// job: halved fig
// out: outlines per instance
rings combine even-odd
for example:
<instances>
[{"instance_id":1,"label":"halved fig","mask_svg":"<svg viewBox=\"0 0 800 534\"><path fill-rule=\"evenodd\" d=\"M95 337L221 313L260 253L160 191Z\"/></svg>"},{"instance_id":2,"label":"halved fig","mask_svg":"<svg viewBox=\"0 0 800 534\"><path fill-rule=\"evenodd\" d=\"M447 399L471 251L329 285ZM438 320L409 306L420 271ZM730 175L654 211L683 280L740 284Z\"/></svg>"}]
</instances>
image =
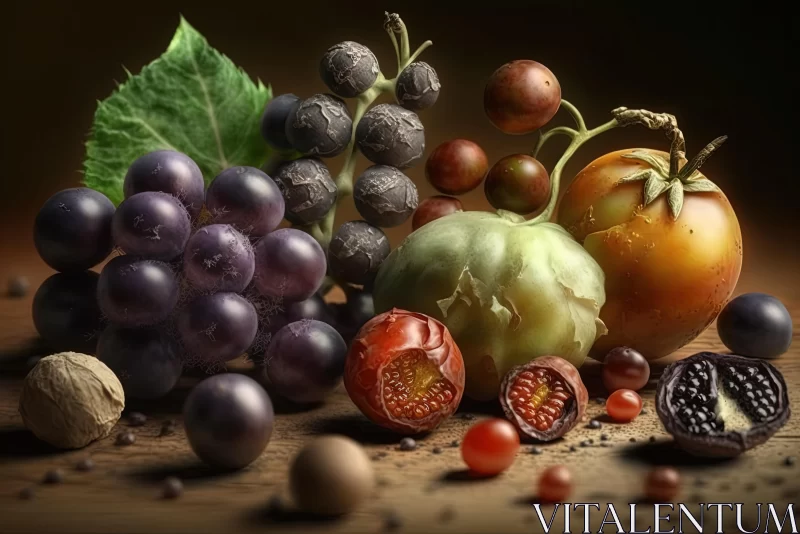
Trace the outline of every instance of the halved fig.
<instances>
[{"instance_id":1,"label":"halved fig","mask_svg":"<svg viewBox=\"0 0 800 534\"><path fill-rule=\"evenodd\" d=\"M790 407L785 380L779 371L769 363L740 356L702 352L667 366L659 381L656 396L657 412L664 426L680 447L694 455L708 457L732 457L765 442L779 430L790 417Z\"/></svg>"},{"instance_id":2,"label":"halved fig","mask_svg":"<svg viewBox=\"0 0 800 534\"><path fill-rule=\"evenodd\" d=\"M378 425L402 434L411 435L433 430L456 410L462 398L465 382L464 362L460 351L446 327L440 322L426 315L397 309L393 309L369 320L360 330L351 345L345 365L344 384L349 396L362 413Z\"/></svg>"},{"instance_id":3,"label":"halved fig","mask_svg":"<svg viewBox=\"0 0 800 534\"><path fill-rule=\"evenodd\" d=\"M562 436L577 425L584 416L588 400L588 392L581 379L576 367L564 359L556 356L545 356L534 359L526 364L513 367L506 375L501 385L500 401L506 416L516 427L521 436L529 440L552 441Z\"/></svg>"}]
</instances>

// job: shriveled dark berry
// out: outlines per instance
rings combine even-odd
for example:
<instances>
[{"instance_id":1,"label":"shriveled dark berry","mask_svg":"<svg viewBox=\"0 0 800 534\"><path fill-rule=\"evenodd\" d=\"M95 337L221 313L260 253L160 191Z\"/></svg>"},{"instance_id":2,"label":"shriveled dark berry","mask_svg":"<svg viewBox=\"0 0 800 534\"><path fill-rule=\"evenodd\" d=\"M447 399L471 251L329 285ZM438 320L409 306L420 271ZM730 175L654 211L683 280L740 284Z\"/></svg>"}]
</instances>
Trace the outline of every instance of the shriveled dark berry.
<instances>
[{"instance_id":1,"label":"shriveled dark berry","mask_svg":"<svg viewBox=\"0 0 800 534\"><path fill-rule=\"evenodd\" d=\"M388 238L382 230L365 221L350 221L341 225L334 234L328 249L328 262L332 274L348 282L356 284L367 284L373 281L381 265L391 252L391 247Z\"/></svg>"},{"instance_id":2,"label":"shriveled dark berry","mask_svg":"<svg viewBox=\"0 0 800 534\"><path fill-rule=\"evenodd\" d=\"M76 470L84 472L92 471L95 467L95 463L93 459L89 457L86 457L78 462L76 465Z\"/></svg>"},{"instance_id":3,"label":"shriveled dark berry","mask_svg":"<svg viewBox=\"0 0 800 534\"><path fill-rule=\"evenodd\" d=\"M381 165L387 165L402 169L410 167L422 158L425 148L425 136L423 124L414 112L393 104L381 104L372 108L363 116L356 129L356 141L361 152L372 162Z\"/></svg>"},{"instance_id":4,"label":"shriveled dark berry","mask_svg":"<svg viewBox=\"0 0 800 534\"><path fill-rule=\"evenodd\" d=\"M398 226L407 220L418 206L419 202L418 191L412 180L397 168L386 165L372 165L356 181L353 192L354 203L359 213L366 221L375 226L388 228Z\"/></svg>"},{"instance_id":5,"label":"shriveled dark berry","mask_svg":"<svg viewBox=\"0 0 800 534\"><path fill-rule=\"evenodd\" d=\"M128 416L128 421L130 426L136 427L145 425L147 421L147 417L143 413L137 412L131 412Z\"/></svg>"},{"instance_id":6,"label":"shriveled dark berry","mask_svg":"<svg viewBox=\"0 0 800 534\"><path fill-rule=\"evenodd\" d=\"M340 154L345 150L351 139L353 127L352 117L344 102L336 96L325 94L318 94L302 101L290 113L286 122L286 136L288 140L295 149L305 155L324 157L334 157Z\"/></svg>"},{"instance_id":7,"label":"shriveled dark berry","mask_svg":"<svg viewBox=\"0 0 800 534\"><path fill-rule=\"evenodd\" d=\"M320 77L332 92L339 96L347 98L358 96L374 84L380 71L377 59L373 53L368 47L352 41L346 41L330 47L323 56L319 68Z\"/></svg>"},{"instance_id":8,"label":"shriveled dark berry","mask_svg":"<svg viewBox=\"0 0 800 534\"><path fill-rule=\"evenodd\" d=\"M602 427L602 425L599 420L594 419L589 422L588 427L594 429L598 429Z\"/></svg>"},{"instance_id":9,"label":"shriveled dark berry","mask_svg":"<svg viewBox=\"0 0 800 534\"><path fill-rule=\"evenodd\" d=\"M396 95L399 104L409 110L417 111L431 107L437 101L441 86L437 73L430 65L424 62L414 62L407 66L398 77L396 83Z\"/></svg>"},{"instance_id":10,"label":"shriveled dark berry","mask_svg":"<svg viewBox=\"0 0 800 534\"><path fill-rule=\"evenodd\" d=\"M417 443L414 439L409 437L402 438L399 444L400 451L414 451L417 447Z\"/></svg>"},{"instance_id":11,"label":"shriveled dark berry","mask_svg":"<svg viewBox=\"0 0 800 534\"><path fill-rule=\"evenodd\" d=\"M180 497L183 493L184 487L182 481L176 477L172 476L166 478L163 483L162 493L163 499L174 499Z\"/></svg>"},{"instance_id":12,"label":"shriveled dark berry","mask_svg":"<svg viewBox=\"0 0 800 534\"><path fill-rule=\"evenodd\" d=\"M64 474L63 470L59 469L54 469L46 472L43 478L43 483L48 484L58 484L64 481Z\"/></svg>"},{"instance_id":13,"label":"shriveled dark berry","mask_svg":"<svg viewBox=\"0 0 800 534\"><path fill-rule=\"evenodd\" d=\"M283 163L273 172L273 179L283 197L285 204L285 218L295 224L304 225L314 223L324 218L336 200L338 192L336 184L327 166L322 160L312 157L306 157Z\"/></svg>"},{"instance_id":14,"label":"shriveled dark berry","mask_svg":"<svg viewBox=\"0 0 800 534\"><path fill-rule=\"evenodd\" d=\"M136 440L135 434L131 431L125 431L118 434L116 440L116 445L121 446L128 446L134 444Z\"/></svg>"}]
</instances>

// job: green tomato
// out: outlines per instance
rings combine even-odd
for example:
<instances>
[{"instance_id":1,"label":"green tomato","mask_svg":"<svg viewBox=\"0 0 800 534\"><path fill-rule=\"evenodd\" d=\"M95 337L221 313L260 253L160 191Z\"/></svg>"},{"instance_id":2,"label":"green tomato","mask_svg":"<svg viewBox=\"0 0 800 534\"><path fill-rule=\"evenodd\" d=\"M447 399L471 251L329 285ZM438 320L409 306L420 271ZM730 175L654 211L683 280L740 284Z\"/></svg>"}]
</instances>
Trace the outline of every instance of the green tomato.
<instances>
[{"instance_id":1,"label":"green tomato","mask_svg":"<svg viewBox=\"0 0 800 534\"><path fill-rule=\"evenodd\" d=\"M476 211L455 213L427 224L411 234L383 263L376 278L373 293L377 314L396 308L423 313L437 319L446 325L462 352L466 368L466 395L479 400L496 398L502 378L512 367L545 355L557 355L580 367L597 337L607 332L598 315L605 301L604 275L599 265L562 227L552 223L526 224L523 217L501 210L496 214Z\"/></svg>"}]
</instances>

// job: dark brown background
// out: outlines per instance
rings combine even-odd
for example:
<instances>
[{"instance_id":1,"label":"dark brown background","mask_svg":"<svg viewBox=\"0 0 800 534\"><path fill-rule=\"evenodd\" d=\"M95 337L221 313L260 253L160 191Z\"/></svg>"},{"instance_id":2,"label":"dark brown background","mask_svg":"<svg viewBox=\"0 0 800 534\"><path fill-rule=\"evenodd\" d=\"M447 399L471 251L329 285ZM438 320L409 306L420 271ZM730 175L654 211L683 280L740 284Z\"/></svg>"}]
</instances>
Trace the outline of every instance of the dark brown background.
<instances>
[{"instance_id":1,"label":"dark brown background","mask_svg":"<svg viewBox=\"0 0 800 534\"><path fill-rule=\"evenodd\" d=\"M795 194L800 191L795 165L797 108L791 101L797 93L796 62L790 51L797 48L797 19L769 3L681 3L651 2L506 1L432 2L297 2L257 0L198 3L172 0L136 2L16 2L4 16L3 153L0 205L3 215L4 247L29 248L34 211L56 190L79 183L85 140L97 100L105 98L124 76L123 65L135 73L165 50L182 13L213 45L255 77L273 85L275 93L293 92L303 97L326 89L317 76L317 61L328 46L349 38L373 48L389 77L394 75L393 51L382 29L383 10L398 10L411 30L412 47L429 38L435 43L422 57L438 70L443 86L438 105L421 114L427 130L427 153L444 140L462 136L480 142L492 162L509 153L529 150L536 138L506 136L492 127L482 112L482 88L491 71L510 60L529 57L547 65L561 81L563 96L581 108L590 126L607 121L611 109L620 105L674 113L685 132L690 156L717 135L729 134L727 145L705 165L705 172L726 190L743 224L745 243L799 219ZM582 149L565 170L567 180L593 158L611 150L635 146L668 147L662 134L630 128L606 134ZM488 209L480 189L463 198L469 209ZM425 197L433 192L425 182L422 164L409 172ZM563 144L559 138L542 158L550 169ZM407 225L389 232L394 243L409 229ZM356 217L351 203L339 220ZM570 119L560 112L555 122L565 123Z\"/></svg>"}]
</instances>

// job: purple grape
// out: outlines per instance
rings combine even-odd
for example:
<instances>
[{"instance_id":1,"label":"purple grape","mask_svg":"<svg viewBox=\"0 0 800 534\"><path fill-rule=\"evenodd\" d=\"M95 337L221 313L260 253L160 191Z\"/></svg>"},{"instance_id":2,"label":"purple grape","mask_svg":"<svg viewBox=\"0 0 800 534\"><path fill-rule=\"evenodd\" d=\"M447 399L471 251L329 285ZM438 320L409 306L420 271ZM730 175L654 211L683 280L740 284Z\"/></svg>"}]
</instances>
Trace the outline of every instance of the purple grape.
<instances>
[{"instance_id":1,"label":"purple grape","mask_svg":"<svg viewBox=\"0 0 800 534\"><path fill-rule=\"evenodd\" d=\"M311 319L324 322L333 326L335 322L335 318L332 311L323 298L316 294L307 299L296 302L291 302L286 304L283 314L285 316L287 324L305 319Z\"/></svg>"},{"instance_id":2,"label":"purple grape","mask_svg":"<svg viewBox=\"0 0 800 534\"><path fill-rule=\"evenodd\" d=\"M260 456L269 442L274 427L274 409L268 394L255 380L241 374L223 373L203 380L189 394L183 408L184 424L188 441L196 455L204 462L212 466L227 469L240 469L250 464Z\"/></svg>"},{"instance_id":3,"label":"purple grape","mask_svg":"<svg viewBox=\"0 0 800 534\"><path fill-rule=\"evenodd\" d=\"M286 122L288 117L295 107L299 105L300 101L299 97L293 94L282 94L270 100L265 109L261 122L261 133L266 142L275 148L288 150L293 148L286 136Z\"/></svg>"},{"instance_id":4,"label":"purple grape","mask_svg":"<svg viewBox=\"0 0 800 534\"><path fill-rule=\"evenodd\" d=\"M239 166L224 170L212 181L206 193L206 206L215 223L230 224L249 237L260 237L277 228L284 216L285 205L282 194L272 179L262 171L253 167Z\"/></svg>"},{"instance_id":5,"label":"purple grape","mask_svg":"<svg viewBox=\"0 0 800 534\"><path fill-rule=\"evenodd\" d=\"M183 271L188 281L196 288L207 291L226 291L240 293L245 289L252 279L255 267L253 250L248 240L231 225L214 224L198 229L189 240L183 260Z\"/></svg>"},{"instance_id":6,"label":"purple grape","mask_svg":"<svg viewBox=\"0 0 800 534\"><path fill-rule=\"evenodd\" d=\"M102 328L102 316L97 300L97 290L99 275L91 270L77 273L58 273L45 280L34 296L32 314L34 326L49 348L58 351L72 351L87 354L95 354L98 334Z\"/></svg>"},{"instance_id":7,"label":"purple grape","mask_svg":"<svg viewBox=\"0 0 800 534\"><path fill-rule=\"evenodd\" d=\"M113 322L122 325L133 327L153 325L162 322L171 314L177 303L179 294L177 281L173 272L166 263L123 255L114 258L107 263L100 275L97 291L98 302L104 315Z\"/></svg>"},{"instance_id":8,"label":"purple grape","mask_svg":"<svg viewBox=\"0 0 800 534\"><path fill-rule=\"evenodd\" d=\"M189 356L209 364L216 364L232 360L240 356L251 346L258 328L258 317L252 304L238 294L229 291L196 297L186 308L181 310L177 318L177 328L184 347Z\"/></svg>"},{"instance_id":9,"label":"purple grape","mask_svg":"<svg viewBox=\"0 0 800 534\"><path fill-rule=\"evenodd\" d=\"M115 210L113 203L103 194L88 188L73 188L58 192L47 200L36 216L34 227L34 244L41 258L52 268L61 272L81 272L96 266L108 256L113 247L111 228L111 223Z\"/></svg>"},{"instance_id":10,"label":"purple grape","mask_svg":"<svg viewBox=\"0 0 800 534\"><path fill-rule=\"evenodd\" d=\"M356 330L360 329L364 324L375 316L375 310L373 298L371 293L364 291L353 289L346 291L347 295L347 300L344 308L347 318L348 323L354 326Z\"/></svg>"},{"instance_id":11,"label":"purple grape","mask_svg":"<svg viewBox=\"0 0 800 534\"><path fill-rule=\"evenodd\" d=\"M200 214L204 202L205 190L204 178L200 169L194 161L185 154L170 150L160 150L145 154L134 161L129 168L124 179L123 190L126 199L138 193L150 191L161 192L177 197L193 219Z\"/></svg>"},{"instance_id":12,"label":"purple grape","mask_svg":"<svg viewBox=\"0 0 800 534\"><path fill-rule=\"evenodd\" d=\"M256 271L254 282L257 290L265 297L281 298L286 301L298 301L310 298L321 286L326 273L326 260L324 251L314 238L302 231L289 228L284 228L271 233L260 240L256 245L255 259L256 263Z\"/></svg>"},{"instance_id":13,"label":"purple grape","mask_svg":"<svg viewBox=\"0 0 800 534\"><path fill-rule=\"evenodd\" d=\"M733 353L744 356L769 359L775 358L786 352L792 343L793 333L792 317L784 304L775 297L762 293L747 293L738 296L730 301L721 312L717 320L717 327L720 339Z\"/></svg>"},{"instance_id":14,"label":"purple grape","mask_svg":"<svg viewBox=\"0 0 800 534\"><path fill-rule=\"evenodd\" d=\"M121 203L113 217L112 230L115 244L127 254L155 260L168 261L175 259L183 253L191 233L191 226L189 214L177 198L163 192L142 192L129 197Z\"/></svg>"},{"instance_id":15,"label":"purple grape","mask_svg":"<svg viewBox=\"0 0 800 534\"><path fill-rule=\"evenodd\" d=\"M128 328L110 324L99 338L97 349L97 357L115 373L122 384L126 398L151 399L163 397L173 389L181 375L182 365L177 345L174 339L163 330L151 327L141 328Z\"/></svg>"},{"instance_id":16,"label":"purple grape","mask_svg":"<svg viewBox=\"0 0 800 534\"><path fill-rule=\"evenodd\" d=\"M304 319L287 325L277 332L271 341L265 356L266 375L278 394L293 402L301 404L321 402L338 386L342 379L347 351L347 346L341 335L330 325L320 321Z\"/></svg>"}]
</instances>

